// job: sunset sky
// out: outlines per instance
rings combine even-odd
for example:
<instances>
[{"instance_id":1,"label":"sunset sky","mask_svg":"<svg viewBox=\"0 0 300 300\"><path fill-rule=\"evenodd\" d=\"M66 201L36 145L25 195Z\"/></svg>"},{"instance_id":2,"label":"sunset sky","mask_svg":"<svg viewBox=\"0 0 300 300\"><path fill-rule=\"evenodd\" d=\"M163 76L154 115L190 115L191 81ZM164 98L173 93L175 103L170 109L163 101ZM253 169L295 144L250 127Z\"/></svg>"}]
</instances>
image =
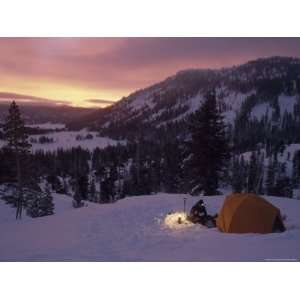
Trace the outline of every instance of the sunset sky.
<instances>
[{"instance_id":1,"label":"sunset sky","mask_svg":"<svg viewBox=\"0 0 300 300\"><path fill-rule=\"evenodd\" d=\"M220 68L242 63L255 58L278 55L300 57L300 38L140 38L0 38L0 99L29 100L36 103L65 104L76 106L105 106L136 90L157 82L175 73L179 70L191 68Z\"/></svg>"}]
</instances>

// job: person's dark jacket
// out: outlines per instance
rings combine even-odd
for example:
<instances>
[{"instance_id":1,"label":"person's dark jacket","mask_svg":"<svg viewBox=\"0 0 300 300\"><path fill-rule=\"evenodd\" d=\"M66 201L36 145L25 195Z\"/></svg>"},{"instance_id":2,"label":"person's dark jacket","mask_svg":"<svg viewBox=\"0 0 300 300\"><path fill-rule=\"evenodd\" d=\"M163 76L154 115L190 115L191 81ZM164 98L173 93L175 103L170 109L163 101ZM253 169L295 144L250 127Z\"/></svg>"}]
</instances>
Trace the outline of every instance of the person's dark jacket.
<instances>
[{"instance_id":1,"label":"person's dark jacket","mask_svg":"<svg viewBox=\"0 0 300 300\"><path fill-rule=\"evenodd\" d=\"M191 209L190 214L190 218L191 222L195 223L199 223L204 224L207 217L207 213L203 200L199 200Z\"/></svg>"},{"instance_id":2,"label":"person's dark jacket","mask_svg":"<svg viewBox=\"0 0 300 300\"><path fill-rule=\"evenodd\" d=\"M217 216L212 216L208 215L203 200L199 200L192 208L190 212L189 219L191 222L195 223L199 223L209 228L216 227L216 222L215 220Z\"/></svg>"}]
</instances>

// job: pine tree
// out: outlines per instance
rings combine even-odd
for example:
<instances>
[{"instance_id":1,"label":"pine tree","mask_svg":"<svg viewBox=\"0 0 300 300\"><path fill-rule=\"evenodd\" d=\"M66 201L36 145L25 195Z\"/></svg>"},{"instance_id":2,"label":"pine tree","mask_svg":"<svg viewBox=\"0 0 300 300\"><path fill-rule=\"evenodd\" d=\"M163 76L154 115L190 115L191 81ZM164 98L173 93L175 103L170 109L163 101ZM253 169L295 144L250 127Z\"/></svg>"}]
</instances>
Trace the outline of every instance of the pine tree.
<instances>
[{"instance_id":1,"label":"pine tree","mask_svg":"<svg viewBox=\"0 0 300 300\"><path fill-rule=\"evenodd\" d=\"M225 134L225 127L222 116L217 108L216 97L214 92L209 92L206 96L205 102L202 105L199 110L195 112L191 119L189 128L191 133L191 139L188 143L188 152L190 155L186 167L190 169L191 182L190 180L191 188L193 193L198 193L203 191L205 195L211 195L216 194L221 174L229 157L229 149L227 140Z\"/></svg>"},{"instance_id":2,"label":"pine tree","mask_svg":"<svg viewBox=\"0 0 300 300\"><path fill-rule=\"evenodd\" d=\"M248 172L247 181L247 192L256 193L260 193L262 192L262 188L264 169L264 155L259 152L252 151L251 153Z\"/></svg>"},{"instance_id":3,"label":"pine tree","mask_svg":"<svg viewBox=\"0 0 300 300\"><path fill-rule=\"evenodd\" d=\"M54 207L53 198L51 194L49 185L47 184L45 188L45 193L41 199L40 200L40 216L44 216L53 215L54 213Z\"/></svg>"},{"instance_id":4,"label":"pine tree","mask_svg":"<svg viewBox=\"0 0 300 300\"><path fill-rule=\"evenodd\" d=\"M292 179L293 187L297 189L299 189L300 185L300 151L296 151L293 158L293 166Z\"/></svg>"},{"instance_id":5,"label":"pine tree","mask_svg":"<svg viewBox=\"0 0 300 300\"><path fill-rule=\"evenodd\" d=\"M31 146L28 140L28 135L26 134L24 122L21 117L20 113L19 108L14 100L10 106L8 115L5 123L3 129L4 134L4 138L7 142L6 147L14 154L15 158L16 168L17 172L18 194L16 217L17 219L22 217L22 210L24 203L23 187L22 164L25 155L29 153L29 150Z\"/></svg>"},{"instance_id":6,"label":"pine tree","mask_svg":"<svg viewBox=\"0 0 300 300\"><path fill-rule=\"evenodd\" d=\"M96 193L95 180L93 179L91 179L89 186L89 194L88 192L89 196L88 194L89 201L93 202L97 202L96 199Z\"/></svg>"},{"instance_id":7,"label":"pine tree","mask_svg":"<svg viewBox=\"0 0 300 300\"><path fill-rule=\"evenodd\" d=\"M246 170L244 160L242 155L241 159L237 158L233 159L232 168L232 174L231 183L233 191L239 193L243 191L245 186L246 180L245 182L246 174Z\"/></svg>"},{"instance_id":8,"label":"pine tree","mask_svg":"<svg viewBox=\"0 0 300 300\"><path fill-rule=\"evenodd\" d=\"M259 194L263 194L264 190L264 184L265 167L264 163L265 159L265 157L264 153L261 153L259 149L258 154L258 158L257 171L258 173L257 178L257 182L255 192Z\"/></svg>"},{"instance_id":9,"label":"pine tree","mask_svg":"<svg viewBox=\"0 0 300 300\"><path fill-rule=\"evenodd\" d=\"M28 216L33 217L31 218L36 218L40 216L40 195L36 193L33 193L28 201L27 206L26 212Z\"/></svg>"},{"instance_id":10,"label":"pine tree","mask_svg":"<svg viewBox=\"0 0 300 300\"><path fill-rule=\"evenodd\" d=\"M77 185L76 184L75 192L73 198L73 207L75 208L79 208L83 206L84 204L82 200L82 197L79 191L79 189Z\"/></svg>"},{"instance_id":11,"label":"pine tree","mask_svg":"<svg viewBox=\"0 0 300 300\"><path fill-rule=\"evenodd\" d=\"M292 188L292 184L291 180L286 174L286 163L281 163L280 165L278 162L278 168L276 181L274 189L274 196L292 197L293 192Z\"/></svg>"},{"instance_id":12,"label":"pine tree","mask_svg":"<svg viewBox=\"0 0 300 300\"><path fill-rule=\"evenodd\" d=\"M80 148L76 148L78 149L75 149L75 154L74 152L75 158L75 192L73 198L73 207L75 208L79 208L83 206L84 205L82 195L82 191L79 189L81 188L79 174L81 170L81 165ZM85 189L85 184L84 187Z\"/></svg>"},{"instance_id":13,"label":"pine tree","mask_svg":"<svg viewBox=\"0 0 300 300\"><path fill-rule=\"evenodd\" d=\"M265 181L266 193L268 195L273 195L274 191L275 179L275 167L274 163L271 158L269 158L267 172L266 183Z\"/></svg>"},{"instance_id":14,"label":"pine tree","mask_svg":"<svg viewBox=\"0 0 300 300\"><path fill-rule=\"evenodd\" d=\"M68 184L66 179L64 175L63 180L63 190L64 194L68 194L69 190L68 188Z\"/></svg>"},{"instance_id":15,"label":"pine tree","mask_svg":"<svg viewBox=\"0 0 300 300\"><path fill-rule=\"evenodd\" d=\"M80 196L81 194L82 199L87 199L88 197L88 178L87 174L85 174L78 177L78 185Z\"/></svg>"},{"instance_id":16,"label":"pine tree","mask_svg":"<svg viewBox=\"0 0 300 300\"><path fill-rule=\"evenodd\" d=\"M180 143L177 139L173 142L167 142L164 146L164 150L163 157L164 157L162 165L162 178L161 180L164 187L164 191L171 193L177 193L181 191L183 179L182 164L182 155L181 151L179 147Z\"/></svg>"}]
</instances>

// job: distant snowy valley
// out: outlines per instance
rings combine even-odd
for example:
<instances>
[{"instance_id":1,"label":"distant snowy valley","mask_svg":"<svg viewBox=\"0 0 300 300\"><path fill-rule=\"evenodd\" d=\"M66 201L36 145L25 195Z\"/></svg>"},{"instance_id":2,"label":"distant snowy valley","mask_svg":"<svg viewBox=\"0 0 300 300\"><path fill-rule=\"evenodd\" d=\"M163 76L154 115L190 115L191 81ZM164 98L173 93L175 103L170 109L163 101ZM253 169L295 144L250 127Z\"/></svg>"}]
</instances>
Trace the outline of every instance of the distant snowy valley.
<instances>
[{"instance_id":1,"label":"distant snowy valley","mask_svg":"<svg viewBox=\"0 0 300 300\"><path fill-rule=\"evenodd\" d=\"M55 151L59 149L65 149L63 150L79 147L91 151L98 147L99 148L104 148L110 145L113 146L117 145L119 143L124 144L124 141L117 141L112 139L108 137L100 137L98 132L88 130L84 129L77 131L72 131L66 130L64 124L60 124L44 123L45 124L26 125L31 128L47 130L53 131L49 133L37 134L33 134L29 135L29 140L32 144L32 148L31 148L33 152L40 151ZM5 145L4 141L0 139L0 148Z\"/></svg>"}]
</instances>

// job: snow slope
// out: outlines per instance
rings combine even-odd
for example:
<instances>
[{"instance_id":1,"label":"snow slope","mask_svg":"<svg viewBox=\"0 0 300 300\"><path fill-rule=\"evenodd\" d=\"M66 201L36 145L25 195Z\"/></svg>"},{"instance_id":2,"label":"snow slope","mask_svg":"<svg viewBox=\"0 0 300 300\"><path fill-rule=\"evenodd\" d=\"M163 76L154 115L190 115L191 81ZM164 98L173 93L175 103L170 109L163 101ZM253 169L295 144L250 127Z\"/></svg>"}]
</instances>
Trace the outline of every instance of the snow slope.
<instances>
[{"instance_id":1,"label":"snow slope","mask_svg":"<svg viewBox=\"0 0 300 300\"><path fill-rule=\"evenodd\" d=\"M149 196L138 196L123 199L114 204L99 205L91 203L80 209L73 209L70 204L70 197L54 194L57 212L57 215L34 219L28 219L17 222L13 219L1 220L0 261L250 261L281 260L300 260L300 201L291 199L282 199L274 197L267 198L280 208L283 214L287 216L286 224L287 232L264 235L258 234L224 234L215 229L208 229L199 225L187 226L177 229L166 228L163 221L164 217L168 212L182 210L184 195L174 194L160 194ZM224 196L204 197L209 213L213 214L218 212L223 202ZM188 209L198 200L194 197L186 196ZM0 218L3 217L3 203L0 207Z\"/></svg>"}]
</instances>

